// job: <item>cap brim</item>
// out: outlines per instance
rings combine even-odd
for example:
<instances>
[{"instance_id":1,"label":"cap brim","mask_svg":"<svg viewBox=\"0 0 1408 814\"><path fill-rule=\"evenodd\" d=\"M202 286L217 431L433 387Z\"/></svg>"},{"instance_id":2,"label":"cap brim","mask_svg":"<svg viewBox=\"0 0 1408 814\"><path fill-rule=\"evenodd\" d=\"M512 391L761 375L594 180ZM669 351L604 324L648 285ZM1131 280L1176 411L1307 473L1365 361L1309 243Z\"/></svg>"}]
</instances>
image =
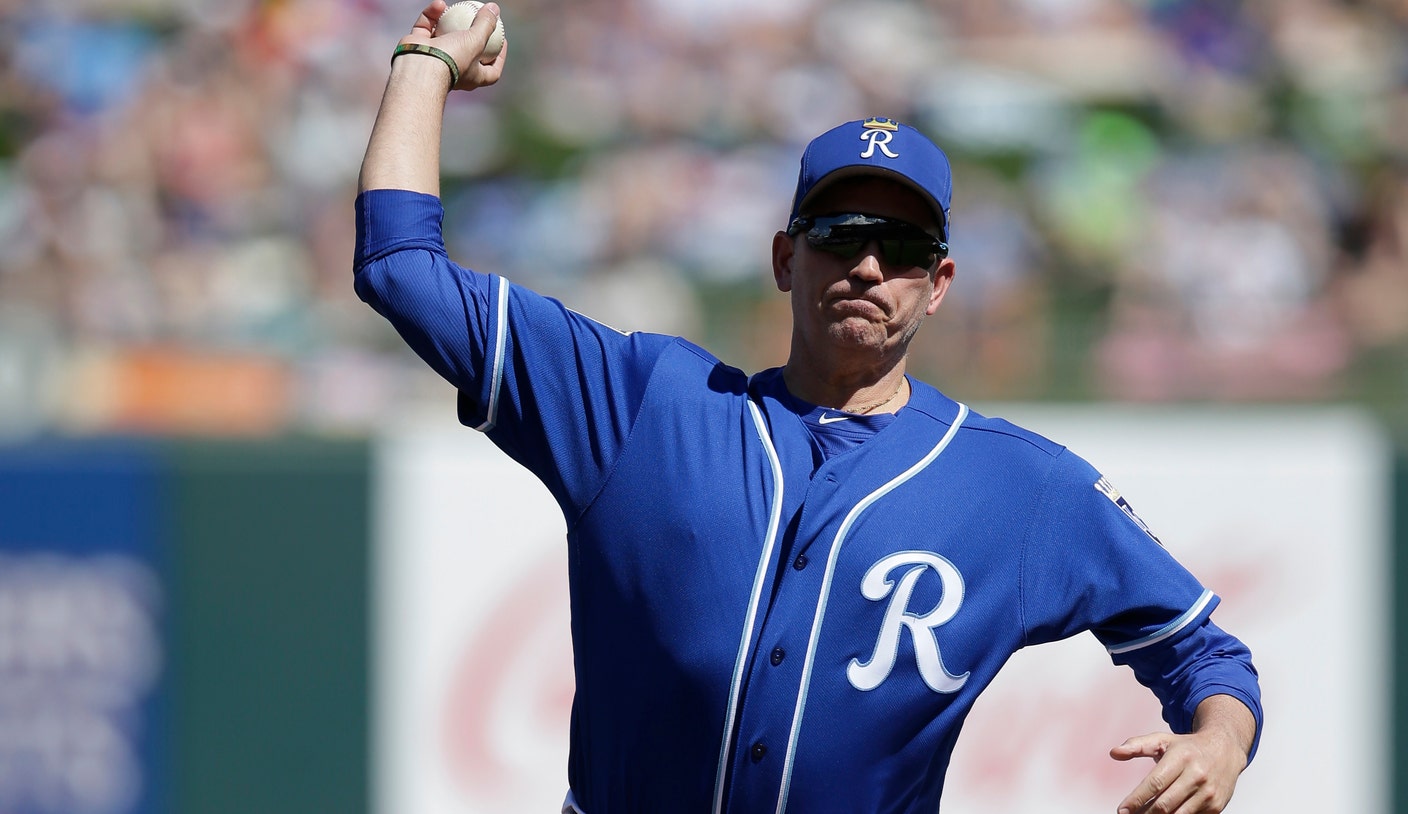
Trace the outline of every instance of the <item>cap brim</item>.
<instances>
[{"instance_id":1,"label":"cap brim","mask_svg":"<svg viewBox=\"0 0 1408 814\"><path fill-rule=\"evenodd\" d=\"M834 169L816 181L809 192L797 206L797 216L805 212L811 203L831 186L840 181L853 178L872 177L893 181L915 192L929 205L940 231L936 237L945 238L947 231L947 217L941 204L923 188L903 174L872 164L855 164Z\"/></svg>"}]
</instances>

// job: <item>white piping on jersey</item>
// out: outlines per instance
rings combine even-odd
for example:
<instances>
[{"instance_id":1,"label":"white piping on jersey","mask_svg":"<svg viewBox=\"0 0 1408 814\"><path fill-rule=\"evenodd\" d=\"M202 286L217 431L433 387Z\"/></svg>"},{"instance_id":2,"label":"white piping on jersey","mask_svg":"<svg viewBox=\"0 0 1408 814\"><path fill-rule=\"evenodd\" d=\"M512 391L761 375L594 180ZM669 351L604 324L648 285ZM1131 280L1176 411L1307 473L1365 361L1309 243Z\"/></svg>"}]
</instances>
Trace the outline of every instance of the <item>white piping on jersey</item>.
<instances>
[{"instance_id":1,"label":"white piping on jersey","mask_svg":"<svg viewBox=\"0 0 1408 814\"><path fill-rule=\"evenodd\" d=\"M1194 605L1177 618L1154 633L1121 645L1107 646L1107 652L1111 655L1118 655L1147 647L1162 641L1174 635L1185 627L1195 618L1201 614L1203 610L1214 597L1214 593L1209 589L1205 589Z\"/></svg>"},{"instance_id":2,"label":"white piping on jersey","mask_svg":"<svg viewBox=\"0 0 1408 814\"><path fill-rule=\"evenodd\" d=\"M508 280L498 277L499 284L496 308L496 333L493 356L491 362L491 386L485 421L473 429L482 432L487 432L495 427L505 362L504 357L507 332L507 315L510 284Z\"/></svg>"},{"instance_id":3,"label":"white piping on jersey","mask_svg":"<svg viewBox=\"0 0 1408 814\"><path fill-rule=\"evenodd\" d=\"M780 461L761 414L755 403L749 398L747 404L753 424L769 461L775 486L764 547L760 556L734 668L717 771L712 811L718 814L722 811L724 782L729 768L738 702L747 662L747 657L752 648L752 638L758 610L766 584L771 556L777 539L782 511L784 481Z\"/></svg>"},{"instance_id":4,"label":"white piping on jersey","mask_svg":"<svg viewBox=\"0 0 1408 814\"><path fill-rule=\"evenodd\" d=\"M802 673L802 678L787 746L776 813L781 814L785 811L798 741L823 620L841 545L859 516L875 502L928 467L948 446L969 414L968 406L960 403L958 412L951 426L933 449L907 470L873 491L852 508L843 521L834 538L829 551L821 591L812 626Z\"/></svg>"}]
</instances>

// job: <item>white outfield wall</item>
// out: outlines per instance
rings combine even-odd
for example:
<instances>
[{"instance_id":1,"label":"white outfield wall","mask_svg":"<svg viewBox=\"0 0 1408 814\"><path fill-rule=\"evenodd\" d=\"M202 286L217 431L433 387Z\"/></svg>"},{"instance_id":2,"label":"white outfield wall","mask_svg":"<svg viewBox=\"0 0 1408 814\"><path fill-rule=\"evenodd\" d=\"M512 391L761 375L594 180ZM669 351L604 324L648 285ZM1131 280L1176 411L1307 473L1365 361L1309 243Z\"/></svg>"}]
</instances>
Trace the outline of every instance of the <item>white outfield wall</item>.
<instances>
[{"instance_id":1,"label":"white outfield wall","mask_svg":"<svg viewBox=\"0 0 1408 814\"><path fill-rule=\"evenodd\" d=\"M1308 408L1222 409L1069 408L1016 404L975 406L1063 442L1103 471L1170 550L1224 599L1213 618L1248 642L1261 673L1267 722L1260 754L1241 780L1231 812L1342 811L1370 814L1389 812L1391 620L1390 597L1391 447L1375 425L1354 410ZM377 442L374 671L374 802L376 814L556 813L566 789L567 728L572 686L563 520L543 486L476 433L460 427L444 411L390 428ZM1152 764L1113 762L1106 752L1126 737L1163 728L1156 702L1126 668L1115 668L1092 636L1019 652L977 704L957 745L945 796L944 814L1080 814L1112 810Z\"/></svg>"}]
</instances>

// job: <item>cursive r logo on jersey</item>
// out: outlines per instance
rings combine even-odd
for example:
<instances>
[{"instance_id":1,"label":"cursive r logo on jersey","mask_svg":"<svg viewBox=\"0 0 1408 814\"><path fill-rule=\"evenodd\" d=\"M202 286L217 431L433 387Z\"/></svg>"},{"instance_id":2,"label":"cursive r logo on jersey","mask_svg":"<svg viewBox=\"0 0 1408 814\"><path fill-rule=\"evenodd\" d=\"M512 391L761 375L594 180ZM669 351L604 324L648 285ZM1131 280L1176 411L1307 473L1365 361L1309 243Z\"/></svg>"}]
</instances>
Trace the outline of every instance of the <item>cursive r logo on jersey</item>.
<instances>
[{"instance_id":1,"label":"cursive r logo on jersey","mask_svg":"<svg viewBox=\"0 0 1408 814\"><path fill-rule=\"evenodd\" d=\"M862 579L861 592L868 599L875 601L889 600L873 653L868 661L852 660L847 669L847 677L852 685L863 691L873 690L886 680L893 668L898 654L900 638L905 630L910 631L919 674L927 686L938 693L952 693L962 689L970 674L953 675L943 666L935 630L954 617L963 601L964 591L962 576L953 564L941 556L926 551L903 551L887 556L871 566ZM937 606L925 614L917 615L908 610L908 604L920 577L931 568L942 581L942 598ZM903 571L897 582L888 576L894 571Z\"/></svg>"}]
</instances>

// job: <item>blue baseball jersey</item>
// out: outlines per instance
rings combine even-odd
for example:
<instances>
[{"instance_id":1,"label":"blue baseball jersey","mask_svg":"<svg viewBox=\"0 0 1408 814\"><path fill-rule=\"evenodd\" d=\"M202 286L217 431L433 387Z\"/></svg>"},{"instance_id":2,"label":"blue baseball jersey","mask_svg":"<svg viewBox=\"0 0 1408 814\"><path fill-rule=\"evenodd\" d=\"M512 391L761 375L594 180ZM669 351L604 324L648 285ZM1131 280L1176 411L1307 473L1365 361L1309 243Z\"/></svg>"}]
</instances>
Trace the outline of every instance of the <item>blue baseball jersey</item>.
<instances>
[{"instance_id":1,"label":"blue baseball jersey","mask_svg":"<svg viewBox=\"0 0 1408 814\"><path fill-rule=\"evenodd\" d=\"M409 192L375 191L359 197L356 289L430 365L458 388L460 417L545 482L566 516L576 688L567 779L585 814L636 812L931 812L937 810L951 750L975 700L1015 650L1089 631L1159 697L1171 729L1188 732L1196 704L1213 693L1234 695L1261 717L1257 679L1246 647L1208 620L1218 601L1151 536L1099 472L1067 449L1000 419L985 417L915 379L909 401L888 425L852 449L821 458L776 369L748 376L680 337L616 331L502 278L461 268L444 253L439 200Z\"/></svg>"}]
</instances>

